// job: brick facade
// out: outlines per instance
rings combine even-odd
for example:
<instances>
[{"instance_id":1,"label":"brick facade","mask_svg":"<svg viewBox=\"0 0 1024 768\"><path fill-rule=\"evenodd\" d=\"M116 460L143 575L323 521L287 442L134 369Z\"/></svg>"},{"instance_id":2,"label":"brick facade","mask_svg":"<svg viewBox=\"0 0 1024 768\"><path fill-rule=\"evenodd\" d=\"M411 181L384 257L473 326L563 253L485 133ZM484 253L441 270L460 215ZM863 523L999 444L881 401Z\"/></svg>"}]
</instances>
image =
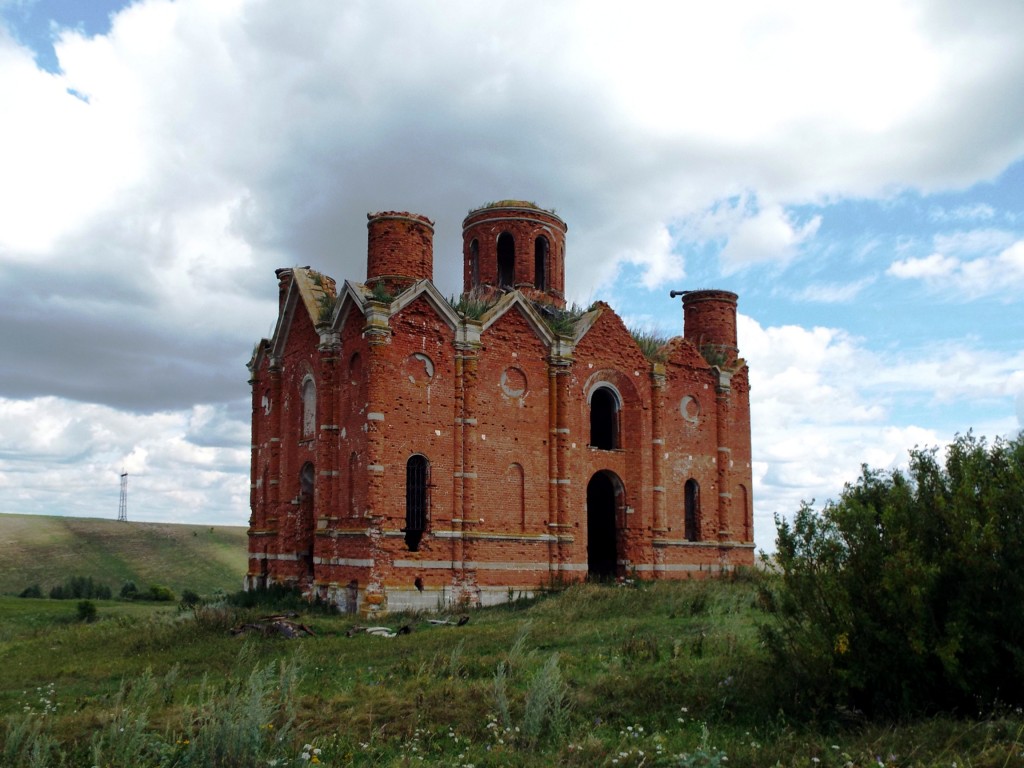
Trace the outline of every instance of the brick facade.
<instances>
[{"instance_id":1,"label":"brick facade","mask_svg":"<svg viewBox=\"0 0 1024 768\"><path fill-rule=\"evenodd\" d=\"M386 212L369 215L366 280L341 284L308 268L279 269L279 316L272 338L261 341L250 363L253 401L248 587L284 582L361 612L497 602L547 583L597 576L688 577L753 563L750 424L747 369L736 348L736 295L717 289L684 293L684 335L671 340L649 360L611 307L600 301L583 313L564 309L565 224L555 214L520 201L501 201L473 211L464 220L464 295L456 308L432 284L432 222L414 213Z\"/></svg>"}]
</instances>

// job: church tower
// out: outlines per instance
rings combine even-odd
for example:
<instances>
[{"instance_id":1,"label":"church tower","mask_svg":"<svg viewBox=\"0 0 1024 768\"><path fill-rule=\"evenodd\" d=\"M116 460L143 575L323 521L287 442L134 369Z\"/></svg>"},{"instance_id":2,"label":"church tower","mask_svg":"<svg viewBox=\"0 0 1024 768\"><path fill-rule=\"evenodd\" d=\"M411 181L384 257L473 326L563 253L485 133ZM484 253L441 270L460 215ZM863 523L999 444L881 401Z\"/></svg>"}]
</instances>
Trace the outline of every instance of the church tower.
<instances>
[{"instance_id":1,"label":"church tower","mask_svg":"<svg viewBox=\"0 0 1024 768\"><path fill-rule=\"evenodd\" d=\"M463 223L464 294L476 294L498 292L517 289L532 299L564 308L564 269L566 224L555 214L526 201L504 200L471 211Z\"/></svg>"}]
</instances>

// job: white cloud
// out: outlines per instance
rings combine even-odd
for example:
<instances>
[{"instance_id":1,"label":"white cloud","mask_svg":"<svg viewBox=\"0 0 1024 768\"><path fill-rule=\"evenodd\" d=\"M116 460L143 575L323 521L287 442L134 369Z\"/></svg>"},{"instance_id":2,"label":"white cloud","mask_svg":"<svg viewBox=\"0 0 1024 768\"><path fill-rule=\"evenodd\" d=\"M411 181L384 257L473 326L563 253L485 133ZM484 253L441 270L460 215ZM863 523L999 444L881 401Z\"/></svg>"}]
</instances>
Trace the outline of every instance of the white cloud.
<instances>
[{"instance_id":1,"label":"white cloud","mask_svg":"<svg viewBox=\"0 0 1024 768\"><path fill-rule=\"evenodd\" d=\"M1014 299L1024 286L1024 240L1019 240L995 255L968 259L961 259L936 253L921 259L911 258L894 262L887 271L889 275L903 279L920 279L925 281L931 288L970 299L988 296L1007 296Z\"/></svg>"},{"instance_id":2,"label":"white cloud","mask_svg":"<svg viewBox=\"0 0 1024 768\"><path fill-rule=\"evenodd\" d=\"M827 304L843 304L852 302L861 293L876 282L876 278L871 276L845 283L813 283L794 293L795 297L802 301Z\"/></svg>"},{"instance_id":3,"label":"white cloud","mask_svg":"<svg viewBox=\"0 0 1024 768\"><path fill-rule=\"evenodd\" d=\"M934 278L945 278L952 274L959 266L958 260L935 253L923 258L910 258L894 262L887 270L887 274L900 278L908 279L921 278L929 279Z\"/></svg>"}]
</instances>

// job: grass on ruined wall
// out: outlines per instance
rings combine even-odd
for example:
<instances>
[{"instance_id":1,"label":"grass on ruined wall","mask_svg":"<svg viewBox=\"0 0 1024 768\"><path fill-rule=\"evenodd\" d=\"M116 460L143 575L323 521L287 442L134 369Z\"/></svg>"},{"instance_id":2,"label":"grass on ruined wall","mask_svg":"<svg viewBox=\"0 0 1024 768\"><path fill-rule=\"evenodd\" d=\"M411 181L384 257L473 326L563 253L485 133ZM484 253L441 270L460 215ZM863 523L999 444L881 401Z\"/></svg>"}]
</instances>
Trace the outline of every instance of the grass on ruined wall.
<instances>
[{"instance_id":1,"label":"grass on ruined wall","mask_svg":"<svg viewBox=\"0 0 1024 768\"><path fill-rule=\"evenodd\" d=\"M431 627L422 616L397 615L379 622L394 627L410 623L415 631L391 639L346 633L357 619L311 613L300 617L317 636L291 642L277 637L234 638L226 628L255 614L220 606L204 606L195 613L98 601L100 621L90 625L71 622L48 601L0 600L0 625L11 627L0 640L0 715L7 716L7 743L50 745L51 758L63 750L66 764L153 765L251 765L320 763L325 765L624 766L752 765L835 766L991 766L1020 765L1020 713L882 726L832 725L815 727L789 721L774 698L772 671L758 641L755 585L742 581L581 585L541 599L471 612L468 625Z\"/></svg>"}]
</instances>

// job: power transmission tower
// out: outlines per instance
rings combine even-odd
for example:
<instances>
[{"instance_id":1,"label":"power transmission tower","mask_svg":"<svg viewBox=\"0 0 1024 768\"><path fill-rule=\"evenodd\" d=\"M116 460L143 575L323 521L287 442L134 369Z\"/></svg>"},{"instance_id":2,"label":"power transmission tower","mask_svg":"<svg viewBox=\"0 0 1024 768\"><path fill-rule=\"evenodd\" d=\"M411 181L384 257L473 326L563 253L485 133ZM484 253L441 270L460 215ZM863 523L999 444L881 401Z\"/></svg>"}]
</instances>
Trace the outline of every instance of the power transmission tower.
<instances>
[{"instance_id":1,"label":"power transmission tower","mask_svg":"<svg viewBox=\"0 0 1024 768\"><path fill-rule=\"evenodd\" d=\"M118 521L123 522L127 522L127 482L128 476L127 472L123 471L120 476L120 496L118 516Z\"/></svg>"}]
</instances>

